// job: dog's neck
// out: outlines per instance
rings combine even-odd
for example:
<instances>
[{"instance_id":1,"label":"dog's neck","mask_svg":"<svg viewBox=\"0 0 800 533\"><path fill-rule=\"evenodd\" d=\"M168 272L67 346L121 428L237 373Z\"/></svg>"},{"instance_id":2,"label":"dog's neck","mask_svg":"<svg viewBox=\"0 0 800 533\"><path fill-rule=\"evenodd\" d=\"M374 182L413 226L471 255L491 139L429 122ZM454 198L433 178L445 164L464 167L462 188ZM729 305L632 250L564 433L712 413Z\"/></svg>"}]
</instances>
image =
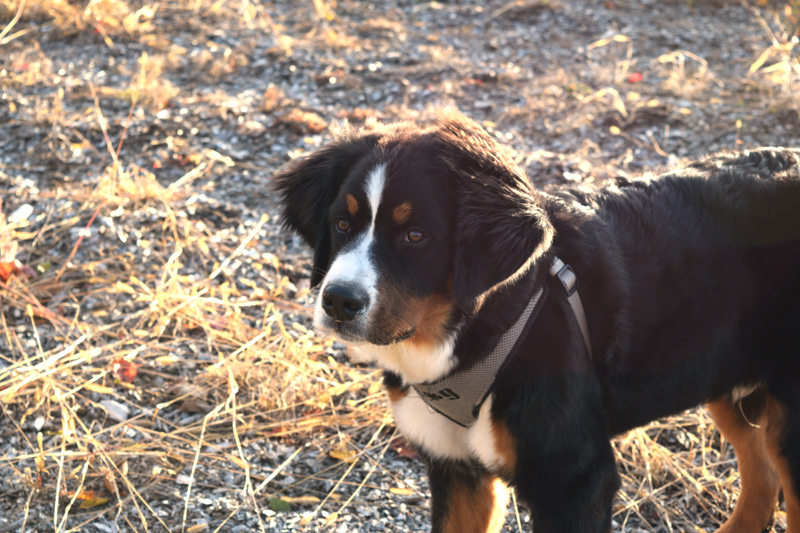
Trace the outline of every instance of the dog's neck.
<instances>
[{"instance_id":1,"label":"dog's neck","mask_svg":"<svg viewBox=\"0 0 800 533\"><path fill-rule=\"evenodd\" d=\"M432 383L416 384L413 387L423 401L440 414L462 426L469 427L477 420L479 409L493 388L497 377L512 359L517 350L518 341L533 323L547 296L548 288L546 283L537 288L523 311L517 318L513 325L502 334L491 353L481 359L471 366L458 369L443 378Z\"/></svg>"},{"instance_id":2,"label":"dog's neck","mask_svg":"<svg viewBox=\"0 0 800 533\"><path fill-rule=\"evenodd\" d=\"M528 300L522 312L506 315L516 317L512 325L503 329L502 334L494 343L490 352L470 365L462 364L446 375L434 382L414 384L414 388L424 402L442 415L462 426L469 427L476 421L482 404L492 390L496 379L514 356L518 347L517 342L534 322L547 297L549 284L542 282L537 283L535 274L533 280L533 294ZM567 300L574 314L583 337L590 357L592 351L585 314L577 290L577 278L572 268L557 257L552 257L547 273L561 285L558 289Z\"/></svg>"},{"instance_id":3,"label":"dog's neck","mask_svg":"<svg viewBox=\"0 0 800 533\"><path fill-rule=\"evenodd\" d=\"M550 259L546 257L541 259L516 280L507 284L490 294L473 316L462 318L463 324L454 346L453 352L458 361L454 370L471 366L491 353L500 338L516 321L530 301L537 289L544 284Z\"/></svg>"}]
</instances>

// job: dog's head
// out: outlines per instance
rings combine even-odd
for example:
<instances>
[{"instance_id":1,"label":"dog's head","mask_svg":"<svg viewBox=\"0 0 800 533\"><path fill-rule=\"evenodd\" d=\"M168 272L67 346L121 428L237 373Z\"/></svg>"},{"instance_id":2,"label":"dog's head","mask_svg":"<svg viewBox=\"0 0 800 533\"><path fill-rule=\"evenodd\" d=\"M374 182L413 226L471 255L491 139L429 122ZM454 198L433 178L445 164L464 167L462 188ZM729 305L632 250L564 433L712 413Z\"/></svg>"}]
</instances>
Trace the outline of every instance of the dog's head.
<instances>
[{"instance_id":1,"label":"dog's head","mask_svg":"<svg viewBox=\"0 0 800 533\"><path fill-rule=\"evenodd\" d=\"M333 331L346 341L381 347L401 346L408 360L409 350L442 353L433 366L452 366L452 338L465 317L477 312L487 296L522 273L551 245L553 231L525 176L505 151L479 126L460 114L447 114L431 127L422 128L410 123L372 127L348 133L309 156L294 161L275 177L276 189L281 198L285 225L299 233L315 250L311 286L321 285L313 322L318 329ZM405 369L374 356L389 369L401 372Z\"/></svg>"}]
</instances>

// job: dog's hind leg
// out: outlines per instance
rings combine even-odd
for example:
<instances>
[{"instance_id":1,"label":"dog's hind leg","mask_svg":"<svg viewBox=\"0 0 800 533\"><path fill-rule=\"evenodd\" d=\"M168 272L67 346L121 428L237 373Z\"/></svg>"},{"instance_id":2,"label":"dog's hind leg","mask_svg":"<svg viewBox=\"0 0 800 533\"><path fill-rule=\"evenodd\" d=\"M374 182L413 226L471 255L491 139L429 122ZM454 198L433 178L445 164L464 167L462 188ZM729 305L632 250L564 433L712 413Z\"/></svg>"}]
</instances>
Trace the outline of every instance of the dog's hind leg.
<instances>
[{"instance_id":1,"label":"dog's hind leg","mask_svg":"<svg viewBox=\"0 0 800 533\"><path fill-rule=\"evenodd\" d=\"M767 401L766 414L766 447L773 463L779 475L784 496L787 519L787 533L800 533L800 502L798 490L800 486L800 410L788 406L771 395Z\"/></svg>"},{"instance_id":2,"label":"dog's hind leg","mask_svg":"<svg viewBox=\"0 0 800 533\"><path fill-rule=\"evenodd\" d=\"M444 461L428 461L428 469L432 498L432 533L497 533L501 530L505 520L508 500L508 489L504 483L483 469L479 467L460 462Z\"/></svg>"},{"instance_id":3,"label":"dog's hind leg","mask_svg":"<svg viewBox=\"0 0 800 533\"><path fill-rule=\"evenodd\" d=\"M707 406L718 428L724 437L733 445L737 458L741 482L741 491L733 514L718 531L718 533L762 533L771 523L780 487L779 477L770 459L766 444L765 428L754 425L754 421L745 418L741 405L732 403L729 397L707 404Z\"/></svg>"}]
</instances>

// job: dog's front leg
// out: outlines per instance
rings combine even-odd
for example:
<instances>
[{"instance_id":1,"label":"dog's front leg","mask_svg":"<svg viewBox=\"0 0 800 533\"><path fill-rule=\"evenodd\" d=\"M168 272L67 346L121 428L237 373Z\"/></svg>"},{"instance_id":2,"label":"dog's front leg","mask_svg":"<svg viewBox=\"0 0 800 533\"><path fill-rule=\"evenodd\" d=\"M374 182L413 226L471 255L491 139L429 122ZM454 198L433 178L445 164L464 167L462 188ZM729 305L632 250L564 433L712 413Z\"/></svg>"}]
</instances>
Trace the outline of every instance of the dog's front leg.
<instances>
[{"instance_id":1,"label":"dog's front leg","mask_svg":"<svg viewBox=\"0 0 800 533\"><path fill-rule=\"evenodd\" d=\"M458 461L444 461L432 459L427 461L432 499L432 533L495 533L500 531L505 520L508 497L508 491L504 483L479 466Z\"/></svg>"},{"instance_id":2,"label":"dog's front leg","mask_svg":"<svg viewBox=\"0 0 800 533\"><path fill-rule=\"evenodd\" d=\"M539 380L532 386L519 389L516 394L498 395L495 404L498 413L507 413L503 424L511 430L510 439L516 443L516 461L513 476L510 483L515 489L517 497L531 510L533 529L536 533L604 533L610 531L613 498L620 484L612 448L609 441L599 389L589 375L553 376Z\"/></svg>"},{"instance_id":3,"label":"dog's front leg","mask_svg":"<svg viewBox=\"0 0 800 533\"><path fill-rule=\"evenodd\" d=\"M549 456L540 456L534 469L522 459L514 484L517 496L531 510L534 533L606 533L611 531L611 515L613 498L620 484L610 445L606 440L605 445L595 450L586 450L586 454L576 454L569 457L559 454Z\"/></svg>"}]
</instances>

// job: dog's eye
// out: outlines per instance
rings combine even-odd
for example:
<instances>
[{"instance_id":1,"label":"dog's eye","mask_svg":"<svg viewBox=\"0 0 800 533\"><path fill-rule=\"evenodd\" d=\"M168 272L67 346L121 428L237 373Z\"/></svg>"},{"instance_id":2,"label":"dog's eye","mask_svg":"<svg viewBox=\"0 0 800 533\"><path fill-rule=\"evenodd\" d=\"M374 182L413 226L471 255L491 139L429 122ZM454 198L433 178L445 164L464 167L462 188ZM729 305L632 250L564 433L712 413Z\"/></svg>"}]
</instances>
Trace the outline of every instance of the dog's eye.
<instances>
[{"instance_id":1,"label":"dog's eye","mask_svg":"<svg viewBox=\"0 0 800 533\"><path fill-rule=\"evenodd\" d=\"M414 230L410 230L405 236L403 240L404 242L417 243L421 242L425 237L421 232Z\"/></svg>"},{"instance_id":2,"label":"dog's eye","mask_svg":"<svg viewBox=\"0 0 800 533\"><path fill-rule=\"evenodd\" d=\"M349 232L350 228L350 223L346 220L342 218L336 220L336 226L339 231L344 233Z\"/></svg>"}]
</instances>

